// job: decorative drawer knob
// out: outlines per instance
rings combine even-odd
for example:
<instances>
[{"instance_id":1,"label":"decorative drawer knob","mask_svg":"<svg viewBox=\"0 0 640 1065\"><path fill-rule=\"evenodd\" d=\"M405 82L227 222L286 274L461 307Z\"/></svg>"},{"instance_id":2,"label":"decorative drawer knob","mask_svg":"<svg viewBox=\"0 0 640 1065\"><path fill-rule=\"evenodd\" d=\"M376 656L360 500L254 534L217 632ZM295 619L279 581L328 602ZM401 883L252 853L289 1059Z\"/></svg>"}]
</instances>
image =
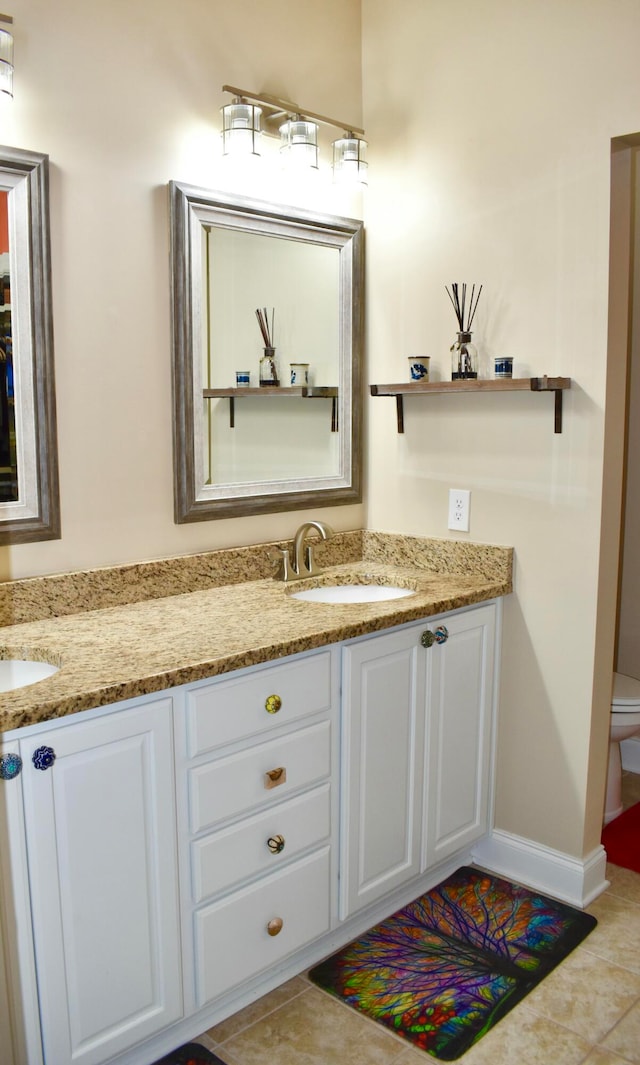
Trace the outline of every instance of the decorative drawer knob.
<instances>
[{"instance_id":1,"label":"decorative drawer knob","mask_svg":"<svg viewBox=\"0 0 640 1065\"><path fill-rule=\"evenodd\" d=\"M267 842L267 845L272 854L276 854L281 853L285 846L285 838L280 834L270 837Z\"/></svg>"},{"instance_id":2,"label":"decorative drawer knob","mask_svg":"<svg viewBox=\"0 0 640 1065\"><path fill-rule=\"evenodd\" d=\"M268 713L275 714L281 709L282 704L282 700L280 696L276 694L270 694L265 701L265 708Z\"/></svg>"},{"instance_id":3,"label":"decorative drawer knob","mask_svg":"<svg viewBox=\"0 0 640 1065\"><path fill-rule=\"evenodd\" d=\"M13 779L19 775L22 769L23 762L19 754L10 753L0 757L0 779L7 780Z\"/></svg>"},{"instance_id":4,"label":"decorative drawer knob","mask_svg":"<svg viewBox=\"0 0 640 1065\"><path fill-rule=\"evenodd\" d=\"M56 757L54 749L47 746L41 746L34 751L32 757L32 762L35 768L41 770L47 770L54 764Z\"/></svg>"},{"instance_id":5,"label":"decorative drawer knob","mask_svg":"<svg viewBox=\"0 0 640 1065\"><path fill-rule=\"evenodd\" d=\"M265 789L270 789L278 786L286 782L286 767L279 767L265 772L264 783Z\"/></svg>"},{"instance_id":6,"label":"decorative drawer knob","mask_svg":"<svg viewBox=\"0 0 640 1065\"><path fill-rule=\"evenodd\" d=\"M270 936L275 936L279 934L283 927L283 918L277 917L269 921L267 925L267 931Z\"/></svg>"},{"instance_id":7,"label":"decorative drawer knob","mask_svg":"<svg viewBox=\"0 0 640 1065\"><path fill-rule=\"evenodd\" d=\"M425 630L422 634L420 638L420 642L422 646L426 648L430 648L434 642L435 638L433 633L429 630Z\"/></svg>"},{"instance_id":8,"label":"decorative drawer knob","mask_svg":"<svg viewBox=\"0 0 640 1065\"><path fill-rule=\"evenodd\" d=\"M439 626L435 629L434 636L436 643L441 644L446 642L449 636L448 629L443 625Z\"/></svg>"}]
</instances>

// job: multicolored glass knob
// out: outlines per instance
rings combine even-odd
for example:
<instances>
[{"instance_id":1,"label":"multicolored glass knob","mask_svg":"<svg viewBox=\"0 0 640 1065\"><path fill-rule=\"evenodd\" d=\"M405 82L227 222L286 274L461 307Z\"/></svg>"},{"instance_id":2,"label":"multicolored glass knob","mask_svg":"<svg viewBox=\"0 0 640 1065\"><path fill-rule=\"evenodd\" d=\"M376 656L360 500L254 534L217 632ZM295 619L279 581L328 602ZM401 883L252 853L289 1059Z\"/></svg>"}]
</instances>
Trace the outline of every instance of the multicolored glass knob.
<instances>
[{"instance_id":1,"label":"multicolored glass knob","mask_svg":"<svg viewBox=\"0 0 640 1065\"><path fill-rule=\"evenodd\" d=\"M7 780L13 779L19 775L22 769L23 762L19 754L12 753L0 756L0 779Z\"/></svg>"}]
</instances>

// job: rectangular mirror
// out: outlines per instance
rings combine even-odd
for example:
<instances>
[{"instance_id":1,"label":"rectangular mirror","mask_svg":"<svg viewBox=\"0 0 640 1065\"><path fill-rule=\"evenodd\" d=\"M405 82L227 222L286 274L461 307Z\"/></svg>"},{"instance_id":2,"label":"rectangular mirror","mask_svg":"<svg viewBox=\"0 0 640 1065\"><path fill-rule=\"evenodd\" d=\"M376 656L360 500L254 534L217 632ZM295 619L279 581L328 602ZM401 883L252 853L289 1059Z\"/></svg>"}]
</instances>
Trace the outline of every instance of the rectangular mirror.
<instances>
[{"instance_id":1,"label":"rectangular mirror","mask_svg":"<svg viewBox=\"0 0 640 1065\"><path fill-rule=\"evenodd\" d=\"M363 236L361 221L311 213L170 183L174 391L175 511L177 523L247 514L360 501L360 375L362 332Z\"/></svg>"},{"instance_id":2,"label":"rectangular mirror","mask_svg":"<svg viewBox=\"0 0 640 1065\"><path fill-rule=\"evenodd\" d=\"M5 544L58 538L60 534L57 452L56 445L48 199L48 156L0 145L0 543Z\"/></svg>"}]
</instances>

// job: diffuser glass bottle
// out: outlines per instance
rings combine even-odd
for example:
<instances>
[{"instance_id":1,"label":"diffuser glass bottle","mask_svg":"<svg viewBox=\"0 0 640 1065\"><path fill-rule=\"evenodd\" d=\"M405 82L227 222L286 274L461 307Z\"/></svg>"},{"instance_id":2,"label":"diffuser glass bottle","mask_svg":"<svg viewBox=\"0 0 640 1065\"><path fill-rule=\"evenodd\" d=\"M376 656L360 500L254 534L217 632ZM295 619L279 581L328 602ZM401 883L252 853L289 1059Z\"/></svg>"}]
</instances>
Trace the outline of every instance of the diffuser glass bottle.
<instances>
[{"instance_id":1,"label":"diffuser glass bottle","mask_svg":"<svg viewBox=\"0 0 640 1065\"><path fill-rule=\"evenodd\" d=\"M471 332L462 331L457 333L457 338L451 348L451 380L478 379L478 358L477 349L472 340Z\"/></svg>"}]
</instances>

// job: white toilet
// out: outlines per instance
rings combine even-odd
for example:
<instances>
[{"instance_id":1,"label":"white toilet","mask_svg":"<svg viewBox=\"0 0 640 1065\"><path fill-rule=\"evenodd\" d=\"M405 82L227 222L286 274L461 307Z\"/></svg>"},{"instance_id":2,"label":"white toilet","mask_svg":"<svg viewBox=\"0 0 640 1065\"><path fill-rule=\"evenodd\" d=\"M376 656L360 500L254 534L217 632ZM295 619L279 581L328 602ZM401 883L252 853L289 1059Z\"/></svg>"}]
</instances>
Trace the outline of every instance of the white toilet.
<instances>
[{"instance_id":1,"label":"white toilet","mask_svg":"<svg viewBox=\"0 0 640 1065\"><path fill-rule=\"evenodd\" d=\"M620 741L640 733L640 680L614 672L614 678L610 730L610 745L604 823L606 824L622 813L621 784L621 764Z\"/></svg>"}]
</instances>

